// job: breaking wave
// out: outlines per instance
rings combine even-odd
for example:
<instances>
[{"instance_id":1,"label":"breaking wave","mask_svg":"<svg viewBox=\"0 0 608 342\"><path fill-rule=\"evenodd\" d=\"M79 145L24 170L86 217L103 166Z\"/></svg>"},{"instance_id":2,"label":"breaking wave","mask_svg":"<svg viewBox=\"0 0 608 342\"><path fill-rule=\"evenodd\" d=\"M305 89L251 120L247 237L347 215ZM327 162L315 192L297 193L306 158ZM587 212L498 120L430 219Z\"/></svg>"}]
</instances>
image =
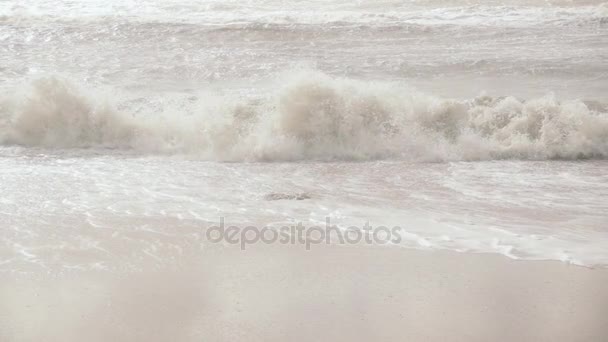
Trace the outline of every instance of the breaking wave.
<instances>
[{"instance_id":1,"label":"breaking wave","mask_svg":"<svg viewBox=\"0 0 608 342\"><path fill-rule=\"evenodd\" d=\"M50 148L105 148L156 154L185 154L208 160L231 161L345 160L398 159L433 161L457 160L606 158L608 154L608 108L604 104L577 100L561 101L552 96L523 100L512 97L481 97L464 101L451 100L419 93L399 84L367 82L336 78L314 71L306 71L286 78L266 93L261 92L255 96L230 98L206 96L190 101L187 110L146 111L132 105L143 101L134 101L110 104L62 79L46 78L32 82L24 92L15 91L0 98L0 144Z\"/></svg>"}]
</instances>

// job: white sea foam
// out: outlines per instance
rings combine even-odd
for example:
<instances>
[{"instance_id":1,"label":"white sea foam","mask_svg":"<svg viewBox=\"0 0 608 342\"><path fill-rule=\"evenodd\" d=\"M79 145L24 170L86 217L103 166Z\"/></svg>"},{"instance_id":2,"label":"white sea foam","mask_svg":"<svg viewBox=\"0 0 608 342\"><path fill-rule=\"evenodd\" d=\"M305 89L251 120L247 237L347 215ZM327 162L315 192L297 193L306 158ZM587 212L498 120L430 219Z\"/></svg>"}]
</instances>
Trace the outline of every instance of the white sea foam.
<instances>
[{"instance_id":1,"label":"white sea foam","mask_svg":"<svg viewBox=\"0 0 608 342\"><path fill-rule=\"evenodd\" d=\"M450 100L420 93L395 83L372 83L331 77L315 71L304 71L281 80L265 94L258 94L250 98L205 96L183 111L166 109L160 113L136 114L134 108L116 109L121 105L98 99L68 82L53 78L36 80L23 94L8 93L3 102L0 135L2 143L51 148L106 148L131 150L146 153L188 154L209 160L357 160L380 159L428 160L553 159L605 158L608 154L608 110L604 104L577 100L560 101L553 96L524 100L509 96L497 98L481 97L465 101Z\"/></svg>"}]
</instances>

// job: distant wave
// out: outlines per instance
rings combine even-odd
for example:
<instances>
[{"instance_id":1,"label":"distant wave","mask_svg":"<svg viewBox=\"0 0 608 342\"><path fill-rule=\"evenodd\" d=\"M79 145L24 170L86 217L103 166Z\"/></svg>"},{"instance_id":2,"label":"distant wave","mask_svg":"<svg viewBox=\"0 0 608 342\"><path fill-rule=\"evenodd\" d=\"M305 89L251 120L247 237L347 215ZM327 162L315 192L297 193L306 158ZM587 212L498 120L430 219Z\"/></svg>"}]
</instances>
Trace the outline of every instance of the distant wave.
<instances>
[{"instance_id":1,"label":"distant wave","mask_svg":"<svg viewBox=\"0 0 608 342\"><path fill-rule=\"evenodd\" d=\"M397 159L433 161L511 159L571 159L608 157L608 107L604 104L577 100L561 101L552 96L523 100L512 97L481 97L465 101L450 100L415 92L396 83L376 83L331 77L316 71L300 71L279 81L267 94L259 94L250 99L206 97L196 100L189 111L165 111L143 115L131 106L99 100L99 96L83 90L67 81L56 78L39 79L28 85L26 90L5 93L0 99L0 143L54 149L83 148L118 149L150 154L186 154L207 160L230 161L348 160Z\"/></svg>"},{"instance_id":2,"label":"distant wave","mask_svg":"<svg viewBox=\"0 0 608 342\"><path fill-rule=\"evenodd\" d=\"M387 25L392 27L418 25L425 27L444 26L484 26L529 27L543 25L561 26L566 25L605 25L608 21L608 2L571 6L557 6L549 4L521 6L511 5L492 6L483 2L455 5L448 3L443 7L428 8L420 5L416 6L397 3L392 6L382 2L375 6L357 5L350 2L341 5L333 2L306 5L278 3L270 3L263 6L251 6L238 1L233 3L223 3L216 6L187 2L180 4L137 6L122 4L118 5L119 10L112 6L87 7L70 6L62 10L62 2L58 2L55 6L0 6L0 21L14 19L18 21L36 18L45 20L110 21L117 18L121 21L163 23L204 25L248 28L263 27L267 25L326 25L347 26L372 25L377 28Z\"/></svg>"}]
</instances>

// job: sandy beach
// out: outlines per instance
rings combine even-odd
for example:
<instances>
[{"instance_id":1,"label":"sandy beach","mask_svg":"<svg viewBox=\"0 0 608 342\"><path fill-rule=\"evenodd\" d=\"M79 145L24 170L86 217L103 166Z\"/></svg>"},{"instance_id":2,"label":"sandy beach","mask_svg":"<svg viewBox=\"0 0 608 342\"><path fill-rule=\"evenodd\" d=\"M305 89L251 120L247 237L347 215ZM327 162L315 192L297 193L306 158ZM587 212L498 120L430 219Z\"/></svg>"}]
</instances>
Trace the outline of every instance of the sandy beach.
<instances>
[{"instance_id":1,"label":"sandy beach","mask_svg":"<svg viewBox=\"0 0 608 342\"><path fill-rule=\"evenodd\" d=\"M201 253L200 258L176 268L131 274L92 273L41 278L16 277L0 284L0 339L4 341L299 341L601 341L608 335L608 271L569 265L554 261L514 261L501 256L434 251L417 251L398 248L319 246L308 252L296 246L274 246L260 245L246 251L231 247L213 246Z\"/></svg>"}]
</instances>

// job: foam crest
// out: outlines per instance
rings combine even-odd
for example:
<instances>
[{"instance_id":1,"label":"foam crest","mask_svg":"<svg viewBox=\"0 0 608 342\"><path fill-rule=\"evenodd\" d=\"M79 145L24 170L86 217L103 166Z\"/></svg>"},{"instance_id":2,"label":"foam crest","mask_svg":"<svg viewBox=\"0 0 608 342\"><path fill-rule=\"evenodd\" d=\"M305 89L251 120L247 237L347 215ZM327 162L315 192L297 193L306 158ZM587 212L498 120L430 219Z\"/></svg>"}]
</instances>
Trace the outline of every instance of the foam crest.
<instances>
[{"instance_id":1,"label":"foam crest","mask_svg":"<svg viewBox=\"0 0 608 342\"><path fill-rule=\"evenodd\" d=\"M466 101L456 101L419 93L397 83L376 83L336 78L314 71L304 71L295 75L284 77L266 93L261 92L251 99L202 96L194 105L184 104L178 109L149 110L151 101L141 107L123 103L107 104L95 95L83 95L84 91L64 80L49 78L33 82L25 92L10 94L0 103L0 141L5 145L9 144L50 148L105 148L129 150L144 153L186 154L209 160L255 161L298 160L362 160L391 158L417 160L563 159L604 158L608 156L608 110L604 104L577 100L561 101L550 95L525 101L514 97L481 97Z\"/></svg>"}]
</instances>

